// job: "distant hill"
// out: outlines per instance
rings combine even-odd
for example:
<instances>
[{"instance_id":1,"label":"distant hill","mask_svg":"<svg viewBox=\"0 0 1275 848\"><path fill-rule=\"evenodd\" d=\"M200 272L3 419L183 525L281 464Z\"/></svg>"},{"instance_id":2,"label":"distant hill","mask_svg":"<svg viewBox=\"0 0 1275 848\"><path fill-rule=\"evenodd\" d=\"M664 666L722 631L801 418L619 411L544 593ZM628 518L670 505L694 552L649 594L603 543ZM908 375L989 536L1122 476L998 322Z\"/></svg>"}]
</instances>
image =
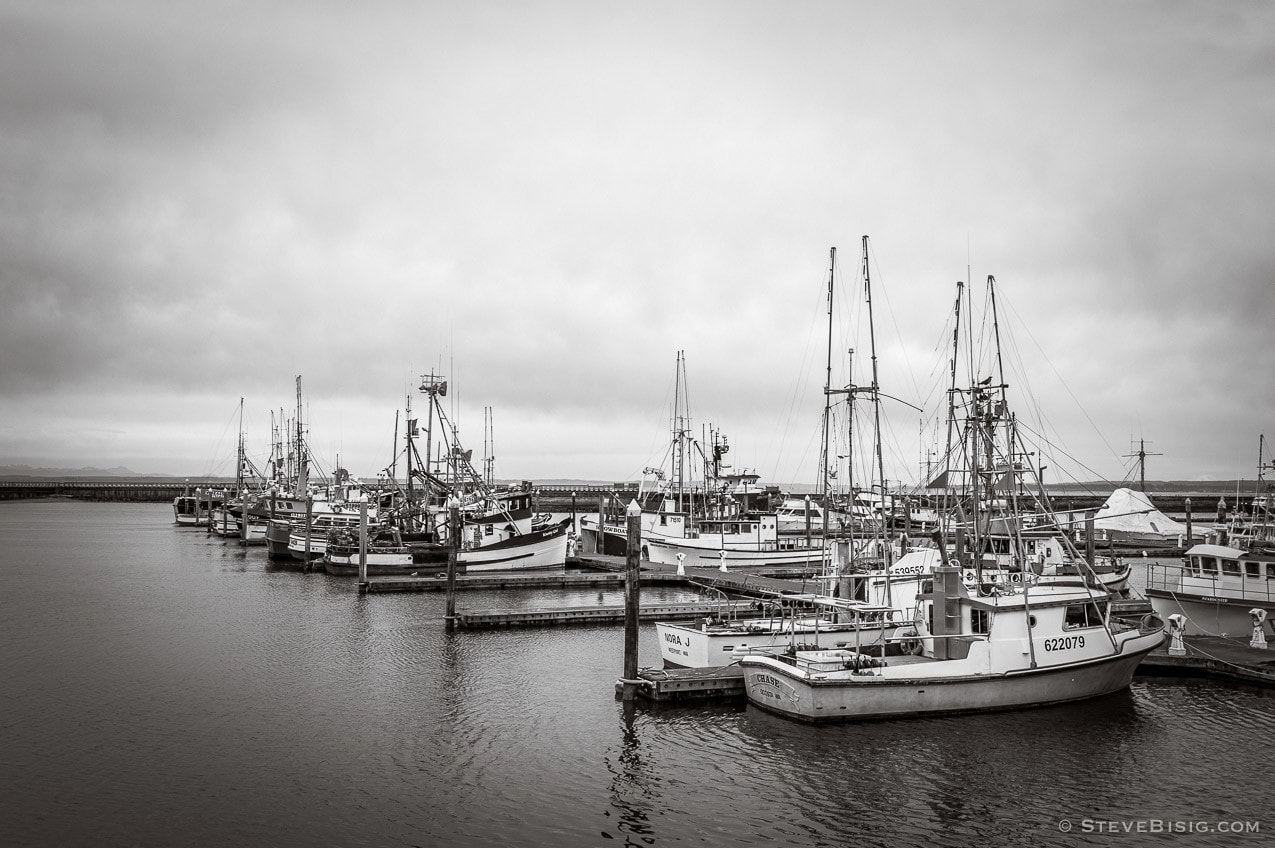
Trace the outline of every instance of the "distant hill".
<instances>
[{"instance_id":1,"label":"distant hill","mask_svg":"<svg viewBox=\"0 0 1275 848\"><path fill-rule=\"evenodd\" d=\"M122 466L108 469L102 469L94 467L66 468L36 467L25 465L0 465L0 476L6 479L25 478L96 478L101 477L118 478L141 477L169 477L174 475L135 472Z\"/></svg>"}]
</instances>

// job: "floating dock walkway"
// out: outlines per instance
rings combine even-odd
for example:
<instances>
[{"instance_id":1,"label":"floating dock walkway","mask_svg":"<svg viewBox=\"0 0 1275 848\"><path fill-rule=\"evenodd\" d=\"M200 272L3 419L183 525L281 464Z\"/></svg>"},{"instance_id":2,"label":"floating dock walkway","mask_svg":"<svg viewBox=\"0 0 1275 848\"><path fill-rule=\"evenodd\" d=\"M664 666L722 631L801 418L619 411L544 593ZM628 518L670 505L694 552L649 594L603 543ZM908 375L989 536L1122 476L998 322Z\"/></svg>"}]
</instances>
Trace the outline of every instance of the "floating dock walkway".
<instances>
[{"instance_id":1,"label":"floating dock walkway","mask_svg":"<svg viewBox=\"0 0 1275 848\"><path fill-rule=\"evenodd\" d=\"M1136 673L1143 675L1172 675L1203 676L1268 686L1275 685L1275 648L1261 649L1250 647L1247 641L1215 636L1189 635L1184 637L1186 656L1173 656L1168 653L1168 642L1149 654L1137 668Z\"/></svg>"},{"instance_id":2,"label":"floating dock walkway","mask_svg":"<svg viewBox=\"0 0 1275 848\"><path fill-rule=\"evenodd\" d=\"M1167 643L1147 656L1134 671L1139 676L1174 675L1199 676L1267 686L1275 685L1275 649L1258 649L1249 647L1246 642L1221 637L1186 636L1187 657L1174 657L1167 653ZM743 670L737 663L728 666L691 669L641 669L636 680L635 694L643 700L658 704L679 704L706 701L741 701L746 698ZM624 680L615 683L616 694L623 692Z\"/></svg>"},{"instance_id":3,"label":"floating dock walkway","mask_svg":"<svg viewBox=\"0 0 1275 848\"><path fill-rule=\"evenodd\" d=\"M457 611L456 625L468 629L537 626L552 626L574 624L622 624L625 620L625 607L621 605L602 606L593 605L585 607L564 607L523 610L496 610L476 612ZM690 620L723 613L736 615L749 609L749 602L690 602L684 603L642 604L639 609L638 621Z\"/></svg>"}]
</instances>

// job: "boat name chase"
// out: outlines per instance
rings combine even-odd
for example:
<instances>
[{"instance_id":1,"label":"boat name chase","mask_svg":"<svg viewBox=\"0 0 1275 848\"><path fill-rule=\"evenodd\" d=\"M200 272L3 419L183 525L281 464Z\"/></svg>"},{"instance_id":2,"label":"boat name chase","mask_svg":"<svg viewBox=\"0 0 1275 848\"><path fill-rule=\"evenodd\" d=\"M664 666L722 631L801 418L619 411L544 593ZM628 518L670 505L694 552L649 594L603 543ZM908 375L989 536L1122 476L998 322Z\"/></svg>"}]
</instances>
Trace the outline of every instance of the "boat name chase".
<instances>
[{"instance_id":1,"label":"boat name chase","mask_svg":"<svg viewBox=\"0 0 1275 848\"><path fill-rule=\"evenodd\" d=\"M770 675L764 673L755 675L755 679L758 684L769 685L778 688L787 688L783 681Z\"/></svg>"}]
</instances>

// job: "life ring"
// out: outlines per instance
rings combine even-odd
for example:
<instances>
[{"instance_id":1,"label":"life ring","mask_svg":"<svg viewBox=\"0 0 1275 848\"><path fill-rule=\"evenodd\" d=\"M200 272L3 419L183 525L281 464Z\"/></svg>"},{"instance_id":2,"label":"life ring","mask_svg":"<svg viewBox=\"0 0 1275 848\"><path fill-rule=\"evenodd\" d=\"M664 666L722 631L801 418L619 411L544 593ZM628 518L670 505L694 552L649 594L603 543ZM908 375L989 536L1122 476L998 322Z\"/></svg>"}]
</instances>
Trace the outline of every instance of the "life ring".
<instances>
[{"instance_id":1,"label":"life ring","mask_svg":"<svg viewBox=\"0 0 1275 848\"><path fill-rule=\"evenodd\" d=\"M974 582L976 578L975 573L972 569L967 569L963 574L963 580L968 583Z\"/></svg>"},{"instance_id":2,"label":"life ring","mask_svg":"<svg viewBox=\"0 0 1275 848\"><path fill-rule=\"evenodd\" d=\"M918 635L914 633L903 638L899 643L900 650L904 654L917 656L921 654L923 647L921 641L917 636Z\"/></svg>"},{"instance_id":3,"label":"life ring","mask_svg":"<svg viewBox=\"0 0 1275 848\"><path fill-rule=\"evenodd\" d=\"M1021 573L1017 572L1012 572L1009 576L1010 582L1015 583L1022 583L1022 577Z\"/></svg>"}]
</instances>

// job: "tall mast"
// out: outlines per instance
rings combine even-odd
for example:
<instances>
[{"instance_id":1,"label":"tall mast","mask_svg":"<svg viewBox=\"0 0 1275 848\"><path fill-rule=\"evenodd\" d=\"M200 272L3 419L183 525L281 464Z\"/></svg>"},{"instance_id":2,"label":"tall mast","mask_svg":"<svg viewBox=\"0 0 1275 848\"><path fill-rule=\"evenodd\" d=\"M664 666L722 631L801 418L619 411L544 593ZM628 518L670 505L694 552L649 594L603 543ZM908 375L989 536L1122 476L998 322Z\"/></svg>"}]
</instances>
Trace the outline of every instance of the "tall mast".
<instances>
[{"instance_id":1,"label":"tall mast","mask_svg":"<svg viewBox=\"0 0 1275 848\"><path fill-rule=\"evenodd\" d=\"M297 473L295 495L298 499L306 497L308 487L308 455L305 449L302 410L302 398L301 377L299 374L296 378L296 453Z\"/></svg>"},{"instance_id":2,"label":"tall mast","mask_svg":"<svg viewBox=\"0 0 1275 848\"><path fill-rule=\"evenodd\" d=\"M825 387L824 385L825 404L823 416L822 458L818 494L822 495L822 505L824 513L825 535L828 529L827 524L829 517L829 468L831 452L830 437L831 386L833 321L833 305L836 247L832 246L830 250L830 262L827 292L827 314L828 322Z\"/></svg>"},{"instance_id":3,"label":"tall mast","mask_svg":"<svg viewBox=\"0 0 1275 848\"><path fill-rule=\"evenodd\" d=\"M945 446L942 501L943 507L942 513L945 517L948 512L947 508L948 494L951 489L950 478L954 440L953 442L956 414L957 378L961 308L964 286L964 281L958 281L954 310L954 322L952 352L950 368L949 405Z\"/></svg>"},{"instance_id":4,"label":"tall mast","mask_svg":"<svg viewBox=\"0 0 1275 848\"><path fill-rule=\"evenodd\" d=\"M243 413L244 399L242 396L240 400L239 411L238 442L237 453L236 488L240 495L245 497L245 510L246 508L246 493L244 490L244 474L245 456L243 422ZM246 513L244 517L245 523L247 520Z\"/></svg>"},{"instance_id":5,"label":"tall mast","mask_svg":"<svg viewBox=\"0 0 1275 848\"><path fill-rule=\"evenodd\" d=\"M494 415L492 407L484 407L484 471L485 481L488 487L494 486Z\"/></svg>"},{"instance_id":6,"label":"tall mast","mask_svg":"<svg viewBox=\"0 0 1275 848\"><path fill-rule=\"evenodd\" d=\"M406 431L405 435L406 445L405 455L406 471L406 487L408 527L412 530L412 518L414 507L414 489L412 461L412 457L414 450L414 431L416 423L411 414L411 392L405 392L405 415ZM395 455L391 475L394 484L396 487L397 440L397 431L395 437ZM396 432L397 430L397 415L396 417Z\"/></svg>"},{"instance_id":7,"label":"tall mast","mask_svg":"<svg viewBox=\"0 0 1275 848\"><path fill-rule=\"evenodd\" d=\"M863 252L863 268L870 335L870 352L872 375L871 389L873 401L875 453L878 477L881 487L881 500L880 505L882 536L884 540L885 533L886 481L885 482L880 427L880 396L878 378L878 361L875 345L875 337L869 264L868 243L869 237L865 234L862 238Z\"/></svg>"}]
</instances>

